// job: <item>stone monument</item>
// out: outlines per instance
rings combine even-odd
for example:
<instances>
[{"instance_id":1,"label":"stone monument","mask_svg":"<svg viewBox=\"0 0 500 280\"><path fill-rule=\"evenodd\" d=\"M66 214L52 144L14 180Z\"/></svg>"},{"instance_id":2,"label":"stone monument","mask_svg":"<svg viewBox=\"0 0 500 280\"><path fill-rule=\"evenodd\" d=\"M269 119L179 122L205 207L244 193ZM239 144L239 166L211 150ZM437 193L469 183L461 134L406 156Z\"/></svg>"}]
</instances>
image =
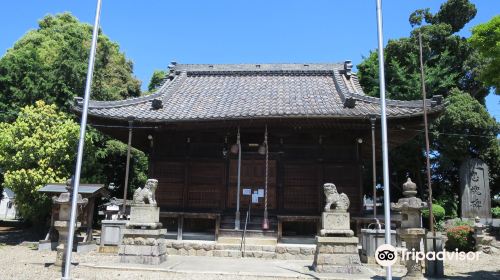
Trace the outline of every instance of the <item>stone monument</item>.
<instances>
[{"instance_id":1,"label":"stone monument","mask_svg":"<svg viewBox=\"0 0 500 280\"><path fill-rule=\"evenodd\" d=\"M406 242L406 248L410 253L413 250L420 251L420 243L425 234L425 229L421 227L421 210L427 207L427 203L422 201L420 198L416 197L417 191L416 184L412 182L409 177L407 181L403 186L403 192L404 198L400 198L397 203L391 203L391 209L395 211L401 212L402 219L401 226L397 231L402 240ZM406 261L407 274L401 278L404 279L425 279L422 272L422 264L418 262L413 258L409 257Z\"/></svg>"},{"instance_id":2,"label":"stone monument","mask_svg":"<svg viewBox=\"0 0 500 280\"><path fill-rule=\"evenodd\" d=\"M120 261L126 263L153 264L160 264L166 260L166 250L165 237L167 230L161 228L162 224L159 221L159 210L155 198L155 193L158 183L157 179L148 179L144 187L137 189L134 193L130 213L130 219L126 224L126 229L124 229L122 243L119 249Z\"/></svg>"},{"instance_id":3,"label":"stone monument","mask_svg":"<svg viewBox=\"0 0 500 280\"><path fill-rule=\"evenodd\" d=\"M350 227L350 216L347 210L350 203L346 194L342 193L338 193L335 185L331 183L327 183L323 186L326 199L326 203L322 217L322 228L320 231L320 236L316 236L316 250L314 260L313 267L316 272L334 273L363 273L360 259L357 248L358 244L358 238L353 236L354 234Z\"/></svg>"},{"instance_id":4,"label":"stone monument","mask_svg":"<svg viewBox=\"0 0 500 280\"><path fill-rule=\"evenodd\" d=\"M489 181L488 167L481 159L469 159L461 164L460 171L461 203L461 214L462 218L469 218L474 219L475 217L484 218L491 218L491 203Z\"/></svg>"},{"instance_id":5,"label":"stone monument","mask_svg":"<svg viewBox=\"0 0 500 280\"><path fill-rule=\"evenodd\" d=\"M72 180L68 179L66 184L66 188L67 192L62 193L58 196L52 197L53 203L59 206L58 209L58 216L54 222L54 228L59 232L58 245L56 248L57 252L55 266L63 266L65 250L67 244L68 238L69 229L71 212L71 198L73 194L73 187ZM77 194L77 216L78 218L79 213L79 209L88 203L87 198L83 199L81 194ZM77 219L75 226L75 232L82 225Z\"/></svg>"}]
</instances>

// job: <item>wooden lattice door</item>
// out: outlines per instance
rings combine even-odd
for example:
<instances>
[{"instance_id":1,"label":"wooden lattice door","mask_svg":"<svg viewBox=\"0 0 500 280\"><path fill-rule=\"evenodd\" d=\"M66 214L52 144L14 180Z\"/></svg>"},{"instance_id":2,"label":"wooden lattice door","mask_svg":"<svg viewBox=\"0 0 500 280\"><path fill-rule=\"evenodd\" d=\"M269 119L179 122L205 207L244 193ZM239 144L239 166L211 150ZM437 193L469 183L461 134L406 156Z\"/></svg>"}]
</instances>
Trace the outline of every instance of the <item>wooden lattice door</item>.
<instances>
[{"instance_id":1,"label":"wooden lattice door","mask_svg":"<svg viewBox=\"0 0 500 280\"><path fill-rule=\"evenodd\" d=\"M240 203L240 210L248 209L248 205L251 200L251 196L247 196L243 195L243 188L250 188L254 190L261 188L262 190L265 185L265 176L266 172L265 167L265 160L242 160L241 167L241 180ZM229 182L230 182L227 200L227 208L236 208L237 177L238 171L238 160L231 160L230 165ZM269 160L268 167L269 165L268 180L268 209L275 209L277 204L276 201L276 160ZM264 209L264 198L259 198L259 204L252 204L252 209Z\"/></svg>"}]
</instances>

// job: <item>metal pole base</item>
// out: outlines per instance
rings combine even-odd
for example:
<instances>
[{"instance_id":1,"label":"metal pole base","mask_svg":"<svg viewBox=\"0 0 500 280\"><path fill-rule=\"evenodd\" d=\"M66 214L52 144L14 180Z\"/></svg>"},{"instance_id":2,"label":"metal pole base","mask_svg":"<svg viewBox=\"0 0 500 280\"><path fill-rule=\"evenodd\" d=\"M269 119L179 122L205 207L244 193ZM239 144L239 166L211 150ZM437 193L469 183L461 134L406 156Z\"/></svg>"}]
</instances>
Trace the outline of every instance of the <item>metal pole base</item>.
<instances>
[{"instance_id":1,"label":"metal pole base","mask_svg":"<svg viewBox=\"0 0 500 280\"><path fill-rule=\"evenodd\" d=\"M240 228L240 213L238 210L235 215L235 230L239 230Z\"/></svg>"}]
</instances>

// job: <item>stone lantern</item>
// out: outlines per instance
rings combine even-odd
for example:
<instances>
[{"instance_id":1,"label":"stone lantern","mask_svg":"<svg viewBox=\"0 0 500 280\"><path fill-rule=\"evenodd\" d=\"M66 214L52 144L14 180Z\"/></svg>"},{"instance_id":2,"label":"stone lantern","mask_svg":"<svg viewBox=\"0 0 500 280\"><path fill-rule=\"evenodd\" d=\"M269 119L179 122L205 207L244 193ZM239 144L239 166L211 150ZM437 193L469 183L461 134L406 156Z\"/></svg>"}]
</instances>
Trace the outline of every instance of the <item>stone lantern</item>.
<instances>
[{"instance_id":1,"label":"stone lantern","mask_svg":"<svg viewBox=\"0 0 500 280\"><path fill-rule=\"evenodd\" d=\"M71 198L73 194L73 187L72 180L68 179L66 185L66 192L62 193L58 196L52 197L52 200L58 210L58 216L54 222L54 228L58 231L59 235L58 242L56 260L55 265L62 266L63 264L65 248L67 244L69 227L70 223L71 209ZM78 217L78 209L84 206L89 202L87 198L83 199L81 194L77 194L77 217ZM80 222L76 221L75 227L75 231L81 226Z\"/></svg>"},{"instance_id":2,"label":"stone lantern","mask_svg":"<svg viewBox=\"0 0 500 280\"><path fill-rule=\"evenodd\" d=\"M416 197L417 191L416 184L412 182L409 177L407 181L403 186L403 198L399 199L397 203L391 203L391 209L395 211L401 212L402 219L401 228L396 231L400 236L402 240L406 242L406 249L411 252L413 251L418 252L420 251L420 243L425 234L425 229L421 227L421 210L427 208L427 203L422 201L420 198ZM407 274L401 279L425 279L422 272L422 263L417 262L415 258L410 256L410 258L406 258L406 262Z\"/></svg>"}]
</instances>

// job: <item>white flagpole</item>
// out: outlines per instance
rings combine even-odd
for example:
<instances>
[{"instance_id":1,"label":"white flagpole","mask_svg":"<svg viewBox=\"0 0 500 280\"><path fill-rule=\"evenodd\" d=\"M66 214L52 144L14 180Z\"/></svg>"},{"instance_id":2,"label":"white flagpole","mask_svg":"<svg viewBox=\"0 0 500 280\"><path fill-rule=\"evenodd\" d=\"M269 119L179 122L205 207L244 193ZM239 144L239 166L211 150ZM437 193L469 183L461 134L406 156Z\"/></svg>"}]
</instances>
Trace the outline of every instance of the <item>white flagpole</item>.
<instances>
[{"instance_id":1,"label":"white flagpole","mask_svg":"<svg viewBox=\"0 0 500 280\"><path fill-rule=\"evenodd\" d=\"M71 257L72 253L76 219L78 193L81 173L81 168L83 155L85 135L87 122L88 106L92 82L93 73L99 26L99 20L101 8L101 0L97 0L97 5L94 25L93 30L91 49L90 51L88 67L85 90L83 103L83 107L80 130L80 134L74 180L73 185L73 193L71 203L71 212L68 237L65 255L65 262L62 280L70 280Z\"/></svg>"},{"instance_id":2,"label":"white flagpole","mask_svg":"<svg viewBox=\"0 0 500 280\"><path fill-rule=\"evenodd\" d=\"M379 73L380 94L381 104L381 116L382 138L383 171L384 189L384 207L385 229L385 244L391 244L390 202L390 188L388 158L388 150L387 127L386 110L385 87L384 57L383 39L382 22L382 5L381 0L376 0L377 23L378 39L378 51ZM386 266L386 279L392 280L392 273L391 266Z\"/></svg>"}]
</instances>

